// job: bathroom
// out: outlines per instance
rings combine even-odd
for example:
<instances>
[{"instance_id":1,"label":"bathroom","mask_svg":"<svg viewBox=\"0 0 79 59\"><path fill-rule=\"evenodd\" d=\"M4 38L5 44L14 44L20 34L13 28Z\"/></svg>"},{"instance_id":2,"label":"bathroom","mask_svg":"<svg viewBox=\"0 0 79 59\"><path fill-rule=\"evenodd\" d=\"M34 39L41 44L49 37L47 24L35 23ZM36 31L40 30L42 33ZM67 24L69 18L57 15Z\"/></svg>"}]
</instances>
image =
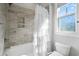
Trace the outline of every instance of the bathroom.
<instances>
[{"instance_id":1,"label":"bathroom","mask_svg":"<svg viewBox=\"0 0 79 59\"><path fill-rule=\"evenodd\" d=\"M0 56L21 56L25 55L26 56L52 56L50 55L55 56L53 55L58 56L79 56L79 43L77 42L79 42L78 38L79 40L79 23L78 25L79 21L79 9L78 11L79 7L79 5L77 2L76 4L72 3L3 3L1 4L0 2L0 49L1 47L0 52ZM59 16L58 11L59 9L57 8L62 8L59 10L65 10L65 8L66 4L67 6L66 8L75 7L68 10L72 10L75 12L71 12L72 14L69 13L67 16L71 16L71 15L75 16L71 25L67 25L66 21L64 19L63 22L59 21L59 18L61 18L61 16ZM72 30L71 28L70 30L68 26L73 26ZM65 11L61 11L64 13L65 13ZM59 24L60 26L60 28L59 29ZM67 15L63 16L66 17L66 16ZM61 24L62 24L64 25L62 26ZM60 25L59 23L60 23L61 23Z\"/></svg>"}]
</instances>

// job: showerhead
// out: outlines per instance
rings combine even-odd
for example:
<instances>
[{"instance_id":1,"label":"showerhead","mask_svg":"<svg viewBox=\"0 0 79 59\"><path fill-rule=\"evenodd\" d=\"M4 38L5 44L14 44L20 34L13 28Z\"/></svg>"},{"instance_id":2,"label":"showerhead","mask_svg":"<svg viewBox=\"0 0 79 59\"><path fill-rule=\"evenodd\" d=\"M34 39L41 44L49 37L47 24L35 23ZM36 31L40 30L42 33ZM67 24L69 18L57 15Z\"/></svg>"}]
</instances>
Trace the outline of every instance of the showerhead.
<instances>
[{"instance_id":1,"label":"showerhead","mask_svg":"<svg viewBox=\"0 0 79 59\"><path fill-rule=\"evenodd\" d=\"M8 3L10 7L13 3Z\"/></svg>"}]
</instances>

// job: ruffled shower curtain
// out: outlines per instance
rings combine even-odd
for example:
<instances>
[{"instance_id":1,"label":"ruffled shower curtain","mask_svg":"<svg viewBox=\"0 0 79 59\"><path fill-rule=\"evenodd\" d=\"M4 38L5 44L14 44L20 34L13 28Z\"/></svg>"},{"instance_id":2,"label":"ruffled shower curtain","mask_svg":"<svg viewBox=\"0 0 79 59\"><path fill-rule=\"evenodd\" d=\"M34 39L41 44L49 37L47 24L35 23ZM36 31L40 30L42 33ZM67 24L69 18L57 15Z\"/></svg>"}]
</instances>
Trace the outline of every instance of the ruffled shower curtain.
<instances>
[{"instance_id":1,"label":"ruffled shower curtain","mask_svg":"<svg viewBox=\"0 0 79 59\"><path fill-rule=\"evenodd\" d=\"M34 55L39 56L44 56L48 54L48 50L52 49L51 48L51 47L50 44L51 46L50 42L51 44L50 40L51 42L50 38L49 33L50 35L49 29L50 25L49 24L49 14L47 9L44 9L46 8L40 5L38 3L35 9L35 18L34 23L35 21L34 25L35 24L34 39Z\"/></svg>"}]
</instances>

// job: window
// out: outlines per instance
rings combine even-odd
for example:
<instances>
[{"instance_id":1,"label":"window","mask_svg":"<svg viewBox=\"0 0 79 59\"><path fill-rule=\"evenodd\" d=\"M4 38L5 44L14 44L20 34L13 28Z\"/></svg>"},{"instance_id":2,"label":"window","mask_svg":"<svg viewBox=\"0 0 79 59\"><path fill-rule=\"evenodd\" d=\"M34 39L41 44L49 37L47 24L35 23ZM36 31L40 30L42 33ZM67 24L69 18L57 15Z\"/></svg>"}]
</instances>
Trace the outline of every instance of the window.
<instances>
[{"instance_id":1,"label":"window","mask_svg":"<svg viewBox=\"0 0 79 59\"><path fill-rule=\"evenodd\" d=\"M66 4L58 8L57 11L58 24L58 30L59 32L64 31L70 31L75 32L75 18L76 20L75 16L76 8L76 4L72 3L68 4Z\"/></svg>"}]
</instances>

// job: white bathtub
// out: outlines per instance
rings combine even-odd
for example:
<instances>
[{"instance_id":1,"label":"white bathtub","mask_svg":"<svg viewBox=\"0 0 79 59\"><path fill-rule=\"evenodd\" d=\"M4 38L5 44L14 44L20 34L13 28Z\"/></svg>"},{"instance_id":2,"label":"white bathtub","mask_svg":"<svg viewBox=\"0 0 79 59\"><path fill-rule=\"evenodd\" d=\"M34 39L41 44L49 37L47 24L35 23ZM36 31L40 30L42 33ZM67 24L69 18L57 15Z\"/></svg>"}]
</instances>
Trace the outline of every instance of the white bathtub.
<instances>
[{"instance_id":1,"label":"white bathtub","mask_svg":"<svg viewBox=\"0 0 79 59\"><path fill-rule=\"evenodd\" d=\"M10 56L20 56L24 55L29 56L33 56L33 43L29 43L21 45L13 46L5 50L5 55Z\"/></svg>"}]
</instances>

